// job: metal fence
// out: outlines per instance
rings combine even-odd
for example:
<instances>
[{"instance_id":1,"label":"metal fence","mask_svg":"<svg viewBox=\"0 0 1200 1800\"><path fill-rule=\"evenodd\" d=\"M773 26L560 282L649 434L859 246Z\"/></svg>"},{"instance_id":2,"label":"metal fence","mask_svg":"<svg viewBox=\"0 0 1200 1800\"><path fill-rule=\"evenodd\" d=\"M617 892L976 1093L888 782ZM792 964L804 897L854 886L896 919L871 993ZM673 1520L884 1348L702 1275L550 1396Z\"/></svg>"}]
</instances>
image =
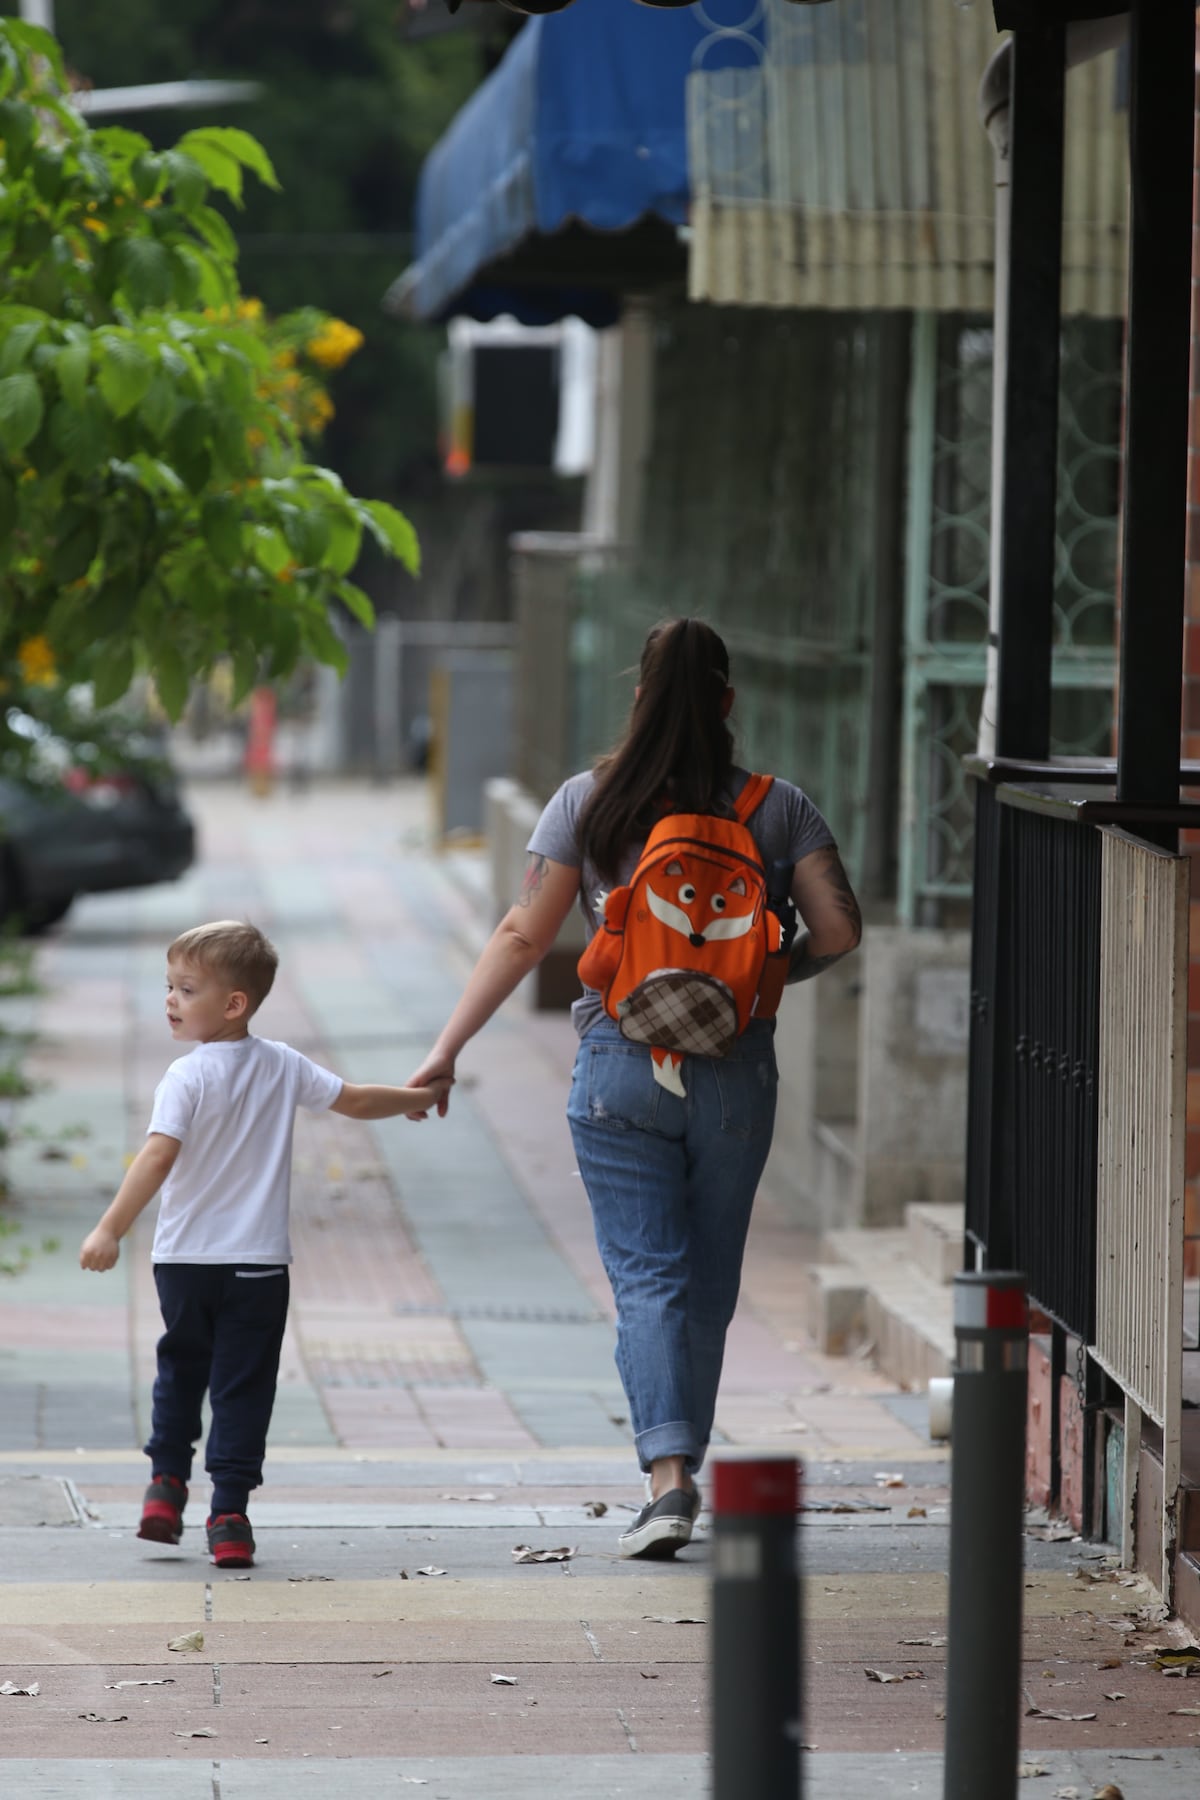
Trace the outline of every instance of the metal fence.
<instances>
[{"instance_id":1,"label":"metal fence","mask_svg":"<svg viewBox=\"0 0 1200 1800\"><path fill-rule=\"evenodd\" d=\"M1013 788L986 792L981 782L977 804L976 919L973 958L967 1230L992 1267L1022 1267L1037 1303L1070 1333L1090 1343L1094 1328L1100 942L1100 837L1067 807L1056 809L1053 801L1034 802Z\"/></svg>"}]
</instances>

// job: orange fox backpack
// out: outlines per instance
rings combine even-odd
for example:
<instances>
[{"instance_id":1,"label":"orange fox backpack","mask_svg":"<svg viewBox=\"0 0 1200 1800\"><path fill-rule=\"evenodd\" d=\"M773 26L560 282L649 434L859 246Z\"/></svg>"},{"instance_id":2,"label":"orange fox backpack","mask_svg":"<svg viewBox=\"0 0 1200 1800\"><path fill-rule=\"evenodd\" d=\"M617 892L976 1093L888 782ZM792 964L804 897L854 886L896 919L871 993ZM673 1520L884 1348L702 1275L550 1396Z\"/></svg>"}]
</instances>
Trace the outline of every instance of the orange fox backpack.
<instances>
[{"instance_id":1,"label":"orange fox backpack","mask_svg":"<svg viewBox=\"0 0 1200 1800\"><path fill-rule=\"evenodd\" d=\"M752 1018L771 1017L778 1008L795 921L790 902L770 894L762 857L746 823L771 787L773 777L751 774L735 804L734 820L701 814L669 814L652 828L631 881L596 902L603 922L577 964L580 980L598 992L624 1037L652 1048L656 1078L671 1091L683 1094L678 1065L685 1054L722 1057Z\"/></svg>"}]
</instances>

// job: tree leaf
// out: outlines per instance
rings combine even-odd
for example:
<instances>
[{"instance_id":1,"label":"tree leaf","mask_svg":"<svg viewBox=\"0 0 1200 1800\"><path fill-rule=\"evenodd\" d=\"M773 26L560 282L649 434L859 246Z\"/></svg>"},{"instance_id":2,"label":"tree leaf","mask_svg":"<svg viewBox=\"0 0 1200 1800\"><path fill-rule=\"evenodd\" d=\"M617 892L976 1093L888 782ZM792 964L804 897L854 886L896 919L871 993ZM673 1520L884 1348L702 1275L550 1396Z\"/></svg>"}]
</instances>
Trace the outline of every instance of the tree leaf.
<instances>
[{"instance_id":1,"label":"tree leaf","mask_svg":"<svg viewBox=\"0 0 1200 1800\"><path fill-rule=\"evenodd\" d=\"M83 475L93 475L106 455L108 422L98 403L87 397L84 405L76 408L65 401L57 403L51 412L50 431L51 441L73 470Z\"/></svg>"},{"instance_id":2,"label":"tree leaf","mask_svg":"<svg viewBox=\"0 0 1200 1800\"><path fill-rule=\"evenodd\" d=\"M420 566L420 552L415 529L405 515L386 502L376 500L359 502L359 511L372 534L383 549L400 560L411 574L418 574Z\"/></svg>"},{"instance_id":3,"label":"tree leaf","mask_svg":"<svg viewBox=\"0 0 1200 1800\"><path fill-rule=\"evenodd\" d=\"M195 159L176 148L165 153L161 161L172 187L174 199L182 212L187 215L204 202L209 185L206 175Z\"/></svg>"},{"instance_id":4,"label":"tree leaf","mask_svg":"<svg viewBox=\"0 0 1200 1800\"><path fill-rule=\"evenodd\" d=\"M242 561L244 553L240 512L235 502L224 496L214 496L204 502L201 518L201 528L205 541L215 558L223 567L231 569Z\"/></svg>"},{"instance_id":5,"label":"tree leaf","mask_svg":"<svg viewBox=\"0 0 1200 1800\"><path fill-rule=\"evenodd\" d=\"M15 486L5 470L0 469L0 556L6 551L18 517L18 509Z\"/></svg>"},{"instance_id":6,"label":"tree leaf","mask_svg":"<svg viewBox=\"0 0 1200 1800\"><path fill-rule=\"evenodd\" d=\"M166 307L172 295L172 263L168 246L151 236L135 236L123 240L117 255L118 284L136 310Z\"/></svg>"},{"instance_id":7,"label":"tree leaf","mask_svg":"<svg viewBox=\"0 0 1200 1800\"><path fill-rule=\"evenodd\" d=\"M55 370L63 397L73 407L82 407L85 401L90 367L90 349L86 343L71 342L56 351Z\"/></svg>"},{"instance_id":8,"label":"tree leaf","mask_svg":"<svg viewBox=\"0 0 1200 1800\"><path fill-rule=\"evenodd\" d=\"M374 628L376 620L375 608L366 593L349 581L340 582L335 592L358 622L368 629Z\"/></svg>"},{"instance_id":9,"label":"tree leaf","mask_svg":"<svg viewBox=\"0 0 1200 1800\"><path fill-rule=\"evenodd\" d=\"M123 418L135 409L145 397L154 375L154 365L144 350L134 340L109 333L98 344L97 382L102 396L115 417Z\"/></svg>"},{"instance_id":10,"label":"tree leaf","mask_svg":"<svg viewBox=\"0 0 1200 1800\"><path fill-rule=\"evenodd\" d=\"M6 99L0 103L0 139L5 143L5 162L6 174L10 179L23 173L29 161L35 137L36 117L32 107L20 100Z\"/></svg>"},{"instance_id":11,"label":"tree leaf","mask_svg":"<svg viewBox=\"0 0 1200 1800\"><path fill-rule=\"evenodd\" d=\"M340 512L326 514L330 521L330 538L328 547L322 561L322 567L338 575L346 575L353 569L358 560L361 547L362 526L357 519Z\"/></svg>"},{"instance_id":12,"label":"tree leaf","mask_svg":"<svg viewBox=\"0 0 1200 1800\"><path fill-rule=\"evenodd\" d=\"M175 385L165 371L160 368L154 375L139 408L139 416L156 441L161 443L168 434L178 409L178 397Z\"/></svg>"},{"instance_id":13,"label":"tree leaf","mask_svg":"<svg viewBox=\"0 0 1200 1800\"><path fill-rule=\"evenodd\" d=\"M60 587L66 587L86 574L95 556L99 541L100 529L100 514L93 511L88 513L59 540L50 556L49 567L52 580Z\"/></svg>"},{"instance_id":14,"label":"tree leaf","mask_svg":"<svg viewBox=\"0 0 1200 1800\"><path fill-rule=\"evenodd\" d=\"M161 702L171 721L177 723L187 702L190 686L188 672L181 655L172 645L161 645L154 655L153 670L156 688Z\"/></svg>"},{"instance_id":15,"label":"tree leaf","mask_svg":"<svg viewBox=\"0 0 1200 1800\"><path fill-rule=\"evenodd\" d=\"M242 203L243 173L241 162L225 148L211 140L214 134L204 131L194 131L186 134L179 142L177 149L192 158L212 186L225 193L240 207Z\"/></svg>"},{"instance_id":16,"label":"tree leaf","mask_svg":"<svg viewBox=\"0 0 1200 1800\"><path fill-rule=\"evenodd\" d=\"M36 436L41 426L44 412L43 398L38 383L33 375L24 371L0 379L0 445L11 453L23 450Z\"/></svg>"},{"instance_id":17,"label":"tree leaf","mask_svg":"<svg viewBox=\"0 0 1200 1800\"><path fill-rule=\"evenodd\" d=\"M255 562L270 575L277 576L292 562L292 554L289 546L281 531L272 526L259 525L254 527L252 534L252 551Z\"/></svg>"},{"instance_id":18,"label":"tree leaf","mask_svg":"<svg viewBox=\"0 0 1200 1800\"><path fill-rule=\"evenodd\" d=\"M240 128L224 126L206 126L188 133L180 142L180 148L194 155L196 142L216 150L252 171L269 188L279 190L279 183L267 152L251 134Z\"/></svg>"},{"instance_id":19,"label":"tree leaf","mask_svg":"<svg viewBox=\"0 0 1200 1800\"><path fill-rule=\"evenodd\" d=\"M236 261L238 254L237 240L227 220L214 208L205 205L194 208L189 216L189 221L214 251L231 262Z\"/></svg>"},{"instance_id":20,"label":"tree leaf","mask_svg":"<svg viewBox=\"0 0 1200 1800\"><path fill-rule=\"evenodd\" d=\"M46 61L53 73L60 88L65 89L68 85L61 49L55 37L47 30L30 22L14 18L9 18L4 21L5 34L10 42L27 52Z\"/></svg>"},{"instance_id":21,"label":"tree leaf","mask_svg":"<svg viewBox=\"0 0 1200 1800\"><path fill-rule=\"evenodd\" d=\"M34 347L44 335L44 326L39 322L28 321L12 326L4 335L0 350L0 376L12 374L18 371Z\"/></svg>"},{"instance_id":22,"label":"tree leaf","mask_svg":"<svg viewBox=\"0 0 1200 1800\"><path fill-rule=\"evenodd\" d=\"M92 680L94 704L99 708L110 706L126 692L133 678L135 667L134 653L128 642L117 642L106 647L97 657L93 666Z\"/></svg>"}]
</instances>

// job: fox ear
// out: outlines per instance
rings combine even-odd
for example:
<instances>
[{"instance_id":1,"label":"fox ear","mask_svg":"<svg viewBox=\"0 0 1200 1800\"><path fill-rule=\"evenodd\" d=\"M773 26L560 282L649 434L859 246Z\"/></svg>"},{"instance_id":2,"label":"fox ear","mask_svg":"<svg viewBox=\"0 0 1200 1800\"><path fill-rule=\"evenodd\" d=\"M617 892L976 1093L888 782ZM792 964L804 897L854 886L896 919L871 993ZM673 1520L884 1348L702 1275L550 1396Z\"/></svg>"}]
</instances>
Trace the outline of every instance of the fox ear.
<instances>
[{"instance_id":1,"label":"fox ear","mask_svg":"<svg viewBox=\"0 0 1200 1800\"><path fill-rule=\"evenodd\" d=\"M745 879L739 875L729 885L728 892L743 897L747 894L747 885Z\"/></svg>"},{"instance_id":2,"label":"fox ear","mask_svg":"<svg viewBox=\"0 0 1200 1800\"><path fill-rule=\"evenodd\" d=\"M680 876L684 873L682 864L678 860L674 860L665 867L664 874L671 877Z\"/></svg>"}]
</instances>

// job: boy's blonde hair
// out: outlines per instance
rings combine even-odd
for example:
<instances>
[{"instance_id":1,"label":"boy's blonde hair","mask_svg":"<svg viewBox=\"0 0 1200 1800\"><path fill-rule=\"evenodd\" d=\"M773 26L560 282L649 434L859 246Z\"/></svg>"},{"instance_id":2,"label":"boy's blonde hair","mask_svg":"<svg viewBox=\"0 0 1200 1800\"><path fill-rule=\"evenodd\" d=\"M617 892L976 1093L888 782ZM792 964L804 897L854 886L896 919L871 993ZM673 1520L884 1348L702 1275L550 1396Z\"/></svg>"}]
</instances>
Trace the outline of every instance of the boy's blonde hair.
<instances>
[{"instance_id":1,"label":"boy's blonde hair","mask_svg":"<svg viewBox=\"0 0 1200 1800\"><path fill-rule=\"evenodd\" d=\"M233 920L223 920L198 926L181 933L168 948L167 960L184 963L228 977L236 988L245 991L251 1003L251 1013L257 1010L271 990L278 965L278 953L263 932L251 924Z\"/></svg>"}]
</instances>

